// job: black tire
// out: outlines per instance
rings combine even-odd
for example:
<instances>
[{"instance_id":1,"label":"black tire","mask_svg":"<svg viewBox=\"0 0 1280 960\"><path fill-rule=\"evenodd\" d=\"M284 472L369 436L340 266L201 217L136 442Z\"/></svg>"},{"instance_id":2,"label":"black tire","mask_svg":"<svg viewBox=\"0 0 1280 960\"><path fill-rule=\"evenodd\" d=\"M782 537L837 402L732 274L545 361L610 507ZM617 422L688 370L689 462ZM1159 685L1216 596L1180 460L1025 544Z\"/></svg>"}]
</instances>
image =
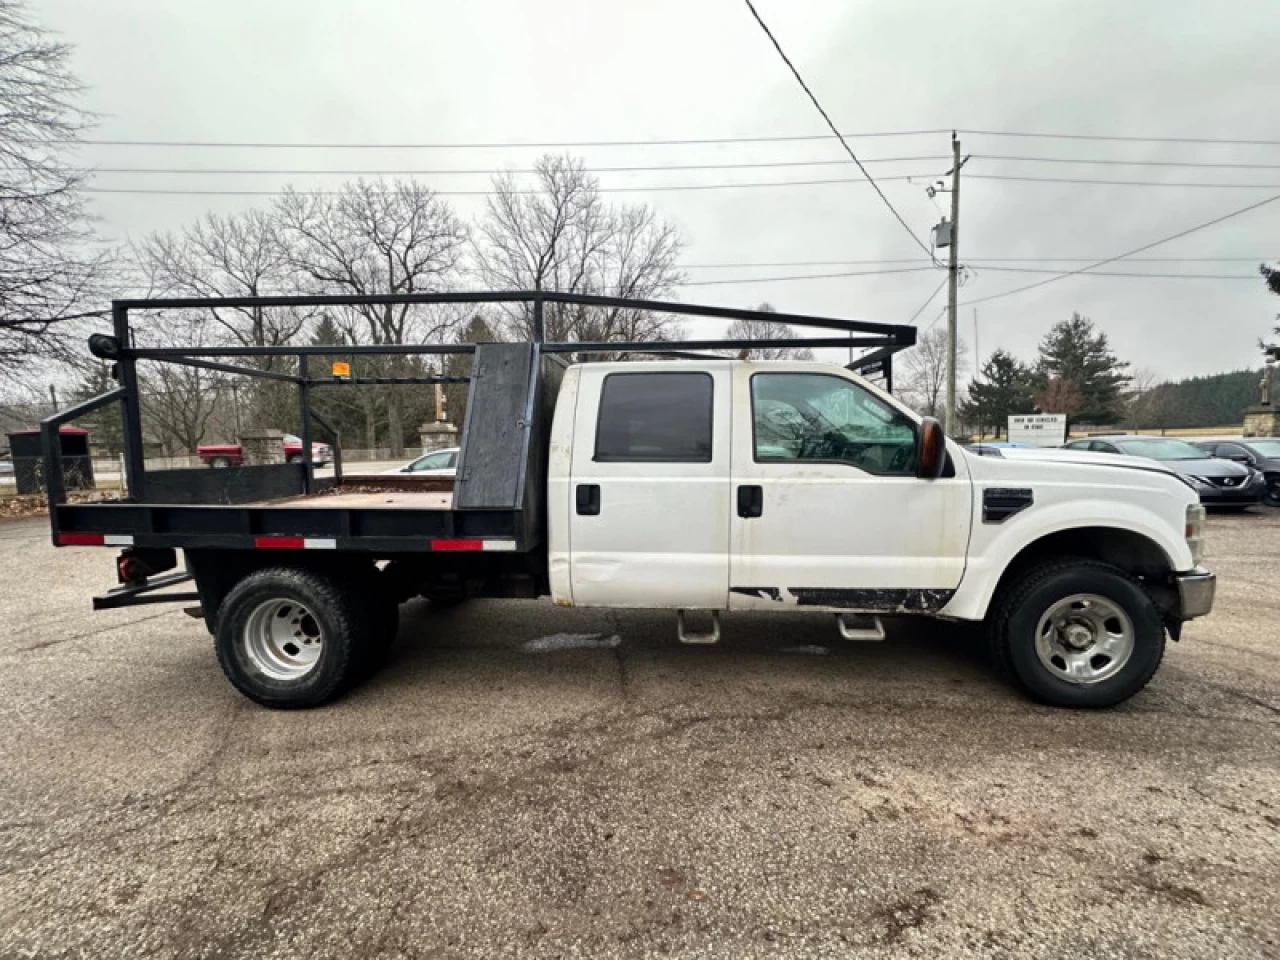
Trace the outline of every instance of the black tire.
<instances>
[{"instance_id":1,"label":"black tire","mask_svg":"<svg viewBox=\"0 0 1280 960\"><path fill-rule=\"evenodd\" d=\"M259 570L243 578L228 594L218 610L214 636L217 659L225 675L241 693L263 706L285 709L316 707L331 699L360 674L369 646L361 626L359 601L339 589L329 577L298 568L280 567ZM247 626L255 611L270 601L296 601L311 614L323 640L318 659L303 676L282 680L262 671L248 650Z\"/></svg>"},{"instance_id":2,"label":"black tire","mask_svg":"<svg viewBox=\"0 0 1280 960\"><path fill-rule=\"evenodd\" d=\"M1273 508L1280 508L1280 476L1272 475L1267 478L1267 487L1263 497L1263 503L1267 506Z\"/></svg>"},{"instance_id":3,"label":"black tire","mask_svg":"<svg viewBox=\"0 0 1280 960\"><path fill-rule=\"evenodd\" d=\"M217 456L210 459L209 464L210 468L228 468L232 465L229 457Z\"/></svg>"},{"instance_id":4,"label":"black tire","mask_svg":"<svg viewBox=\"0 0 1280 960\"><path fill-rule=\"evenodd\" d=\"M1146 686L1161 663L1165 646L1164 622L1157 607L1141 584L1122 570L1099 562L1079 558L1062 560L1034 568L1004 592L993 606L989 622L989 640L994 661L1031 697L1049 705L1073 708L1108 708L1124 702ZM1133 632L1133 647L1127 661L1116 673L1096 682L1075 683L1062 679L1043 664L1036 650L1036 631L1042 616L1061 600L1079 594L1095 595L1116 604L1129 619Z\"/></svg>"},{"instance_id":5,"label":"black tire","mask_svg":"<svg viewBox=\"0 0 1280 960\"><path fill-rule=\"evenodd\" d=\"M299 463L303 462L303 458L301 454L291 454L286 457L286 462L290 464Z\"/></svg>"}]
</instances>

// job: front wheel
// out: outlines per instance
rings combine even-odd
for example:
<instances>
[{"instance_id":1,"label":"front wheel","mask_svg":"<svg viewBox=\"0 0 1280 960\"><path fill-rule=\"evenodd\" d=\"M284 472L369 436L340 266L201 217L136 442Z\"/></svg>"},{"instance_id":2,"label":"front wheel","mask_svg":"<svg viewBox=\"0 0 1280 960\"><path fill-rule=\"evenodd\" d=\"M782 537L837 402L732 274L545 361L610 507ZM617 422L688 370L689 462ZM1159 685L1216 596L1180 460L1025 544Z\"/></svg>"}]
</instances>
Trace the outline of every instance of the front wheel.
<instances>
[{"instance_id":1,"label":"front wheel","mask_svg":"<svg viewBox=\"0 0 1280 960\"><path fill-rule=\"evenodd\" d=\"M1046 565L1031 571L1006 593L995 609L990 625L991 645L997 660L1028 694L1049 705L1083 708L1111 707L1128 699L1147 685L1162 660L1166 636L1160 612L1141 584L1116 567L1079 558Z\"/></svg>"},{"instance_id":2,"label":"front wheel","mask_svg":"<svg viewBox=\"0 0 1280 960\"><path fill-rule=\"evenodd\" d=\"M222 456L212 457L209 463L210 467L215 468L229 468L231 465L231 460L227 457Z\"/></svg>"},{"instance_id":3,"label":"front wheel","mask_svg":"<svg viewBox=\"0 0 1280 960\"><path fill-rule=\"evenodd\" d=\"M214 634L217 657L224 674L240 692L261 705L276 708L302 708L320 705L336 695L348 681L356 679L369 646L359 618L363 608L358 600L341 591L330 578L307 570L284 567L258 570L241 580L227 595L218 612Z\"/></svg>"},{"instance_id":4,"label":"front wheel","mask_svg":"<svg viewBox=\"0 0 1280 960\"><path fill-rule=\"evenodd\" d=\"M1263 503L1269 507L1280 508L1280 475L1274 475L1267 478L1267 486L1263 498Z\"/></svg>"}]
</instances>

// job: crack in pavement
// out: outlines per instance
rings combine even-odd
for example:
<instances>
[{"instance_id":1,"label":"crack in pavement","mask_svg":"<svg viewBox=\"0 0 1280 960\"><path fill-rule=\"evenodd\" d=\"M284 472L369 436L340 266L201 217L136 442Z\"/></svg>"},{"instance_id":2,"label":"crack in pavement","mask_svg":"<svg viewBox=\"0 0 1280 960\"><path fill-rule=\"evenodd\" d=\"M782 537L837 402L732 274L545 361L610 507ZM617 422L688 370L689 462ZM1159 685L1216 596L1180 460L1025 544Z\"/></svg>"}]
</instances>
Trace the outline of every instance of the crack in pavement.
<instances>
[{"instance_id":1,"label":"crack in pavement","mask_svg":"<svg viewBox=\"0 0 1280 960\"><path fill-rule=\"evenodd\" d=\"M20 654L48 648L56 645L92 637L115 630L121 629L172 614L181 612L176 610L167 610L155 614L85 632L52 639L28 646L22 647L0 654L0 657L12 657Z\"/></svg>"}]
</instances>

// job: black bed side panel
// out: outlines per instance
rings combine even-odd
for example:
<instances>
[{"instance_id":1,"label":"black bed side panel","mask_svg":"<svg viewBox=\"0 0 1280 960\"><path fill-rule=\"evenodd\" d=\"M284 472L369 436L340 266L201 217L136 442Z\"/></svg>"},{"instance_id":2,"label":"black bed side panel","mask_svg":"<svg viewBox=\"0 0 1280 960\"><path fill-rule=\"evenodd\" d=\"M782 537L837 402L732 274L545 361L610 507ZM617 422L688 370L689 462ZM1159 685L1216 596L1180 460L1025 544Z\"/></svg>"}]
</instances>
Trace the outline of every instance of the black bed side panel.
<instances>
[{"instance_id":1,"label":"black bed side panel","mask_svg":"<svg viewBox=\"0 0 1280 960\"><path fill-rule=\"evenodd\" d=\"M216 504L231 505L296 496L303 492L305 466L301 463L230 467L225 469L197 468L149 471L146 476L146 502L161 504Z\"/></svg>"},{"instance_id":2,"label":"black bed side panel","mask_svg":"<svg viewBox=\"0 0 1280 960\"><path fill-rule=\"evenodd\" d=\"M462 460L458 466L453 505L456 510L491 509L514 510L520 508L521 479L527 464L527 437L532 375L534 370L534 345L529 343L477 343L463 442Z\"/></svg>"}]
</instances>

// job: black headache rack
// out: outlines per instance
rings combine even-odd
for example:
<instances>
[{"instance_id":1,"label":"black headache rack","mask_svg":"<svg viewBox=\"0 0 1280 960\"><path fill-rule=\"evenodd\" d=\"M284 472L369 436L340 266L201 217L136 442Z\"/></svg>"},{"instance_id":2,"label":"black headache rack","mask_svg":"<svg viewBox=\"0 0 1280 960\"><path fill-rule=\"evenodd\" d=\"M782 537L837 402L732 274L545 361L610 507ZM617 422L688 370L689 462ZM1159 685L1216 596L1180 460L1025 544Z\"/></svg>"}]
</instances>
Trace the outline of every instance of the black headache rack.
<instances>
[{"instance_id":1,"label":"black headache rack","mask_svg":"<svg viewBox=\"0 0 1280 960\"><path fill-rule=\"evenodd\" d=\"M546 463L551 414L567 355L644 354L712 360L713 351L811 347L870 350L848 368L879 374L890 388L892 354L915 343L915 327L830 318L611 297L544 292L120 300L112 303L113 333L89 338L94 355L114 362L118 388L50 416L42 422L44 474L47 479L53 542L57 545L119 545L143 552L176 548L220 550L289 549L355 550L383 556L440 551L487 551L526 554L544 544ZM375 503L351 505L348 497L324 507L315 495L344 489L340 436L310 405L313 390L352 384L428 385L469 382L469 400L451 506L446 509L379 508ZM527 342L329 346L136 347L130 314L156 310L483 303L531 305L533 338ZM289 383L297 387L302 462L214 470L202 468L147 472L144 461L137 365L143 359ZM669 313L684 316L781 323L839 333L822 337L621 342L547 341L542 318L547 304ZM118 502L67 504L58 439L60 425L117 401L121 405L127 499ZM394 355L474 354L471 377L315 378L307 366L312 357ZM334 451L335 478L316 478L312 458L312 422L330 438ZM246 357L284 357L297 361L293 374L227 362ZM146 578L120 589L104 606L134 602L161 584ZM424 479L414 478L414 490L430 490ZM289 503L289 498L311 498L304 508Z\"/></svg>"}]
</instances>

